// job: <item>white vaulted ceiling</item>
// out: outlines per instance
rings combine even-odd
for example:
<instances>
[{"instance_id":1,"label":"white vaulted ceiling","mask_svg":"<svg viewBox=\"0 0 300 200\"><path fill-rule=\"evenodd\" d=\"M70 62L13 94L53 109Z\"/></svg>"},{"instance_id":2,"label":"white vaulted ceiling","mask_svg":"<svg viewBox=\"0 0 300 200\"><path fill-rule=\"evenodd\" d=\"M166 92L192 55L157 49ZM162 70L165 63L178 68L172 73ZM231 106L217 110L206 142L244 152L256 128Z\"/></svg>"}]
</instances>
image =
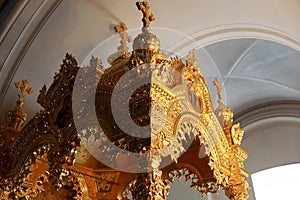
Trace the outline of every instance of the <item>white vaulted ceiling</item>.
<instances>
[{"instance_id":1,"label":"white vaulted ceiling","mask_svg":"<svg viewBox=\"0 0 300 200\"><path fill-rule=\"evenodd\" d=\"M195 39L199 44L204 46L224 78L227 94L228 104L233 107L236 111L267 100L298 99L299 95L299 86L298 81L299 69L297 65L299 58L297 51L279 44L259 40L266 39L282 43L299 50L300 28L295 19L300 15L296 8L300 6L300 2L291 0L283 2L279 0L249 1L223 1L193 0L183 1L165 0L163 1L150 1L151 11L155 14L156 20L152 26L168 29L185 34ZM19 2L1 28L0 83L0 94L1 112L5 111L15 100L17 92L12 83L25 77L29 78L36 92L27 98L25 106L31 117L39 108L35 102L38 91L44 84L49 85L55 72L57 72L66 52L72 53L77 59L81 63L92 49L100 43L115 34L112 28L115 23L125 22L130 30L141 27L141 14L134 5L135 1L97 0L66 0L44 1L32 0ZM204 73L208 75L216 72L201 63L204 58L198 57ZM232 38L255 38L251 39L227 40ZM189 48L188 44L183 44L181 48ZM223 40L229 41L216 43ZM272 7L266 6L272 3Z\"/></svg>"},{"instance_id":2,"label":"white vaulted ceiling","mask_svg":"<svg viewBox=\"0 0 300 200\"><path fill-rule=\"evenodd\" d=\"M155 1L150 1L151 10L157 19L151 26L182 33L192 38L202 47L196 51L202 73L207 75L208 84L212 85L210 81L216 76L222 79L225 89L225 96L226 102L235 112L238 119L246 129L244 144L250 155L246 166L251 173L270 167L289 163L300 162L300 150L296 141L300 141L298 113L300 103L300 27L299 23L300 15L300 0L254 0L250 1L230 0L225 1L215 0L171 0ZM81 64L88 54L99 44L115 34L112 26L121 22L125 22L129 30L141 27L141 13L137 11L134 0L44 0L24 0L12 5L7 9L11 12L1 9L9 15L1 16L0 33L0 110L2 123L4 113L15 103L18 91L14 88L13 81L29 78L35 94L26 97L24 107L30 119L41 108L36 102L38 92L45 83L48 87L52 82L54 73L58 71L66 52L71 52ZM175 41L174 45L183 49L192 47L189 42ZM272 133L277 142L283 138L283 133L290 136L278 144L272 140ZM281 148L276 150L272 143L276 143ZM211 93L215 95L215 89L209 86ZM264 124L269 124L268 131L264 128ZM288 154L284 149L289 145ZM263 146L267 143L271 148ZM271 160L274 150L276 154ZM266 143L256 143L262 140ZM117 47L106 46L113 49ZM291 156L293 151L296 156Z\"/></svg>"}]
</instances>

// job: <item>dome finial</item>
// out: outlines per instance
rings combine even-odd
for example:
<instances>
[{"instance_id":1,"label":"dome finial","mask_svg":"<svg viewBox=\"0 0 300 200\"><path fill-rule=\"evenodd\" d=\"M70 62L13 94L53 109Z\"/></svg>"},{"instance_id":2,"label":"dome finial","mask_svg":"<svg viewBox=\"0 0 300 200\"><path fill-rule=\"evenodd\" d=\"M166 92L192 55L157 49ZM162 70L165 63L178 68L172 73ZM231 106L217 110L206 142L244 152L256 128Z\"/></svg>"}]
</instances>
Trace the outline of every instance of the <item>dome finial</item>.
<instances>
[{"instance_id":1,"label":"dome finial","mask_svg":"<svg viewBox=\"0 0 300 200\"><path fill-rule=\"evenodd\" d=\"M142 18L143 24L142 33L140 34L134 39L133 44L133 50L146 50L146 49L150 50L155 53L159 53L160 49L160 42L159 40L154 34L150 33L150 22L155 20L154 16L149 10L150 7L147 1L138 1L136 3L138 10L142 11L143 15L143 20Z\"/></svg>"},{"instance_id":2,"label":"dome finial","mask_svg":"<svg viewBox=\"0 0 300 200\"><path fill-rule=\"evenodd\" d=\"M154 21L155 19L153 14L149 11L150 7L148 2L146 1L140 1L136 2L136 3L138 10L142 11L143 15L143 20L142 18L143 24L143 31L146 30L144 31L149 31L150 22Z\"/></svg>"}]
</instances>

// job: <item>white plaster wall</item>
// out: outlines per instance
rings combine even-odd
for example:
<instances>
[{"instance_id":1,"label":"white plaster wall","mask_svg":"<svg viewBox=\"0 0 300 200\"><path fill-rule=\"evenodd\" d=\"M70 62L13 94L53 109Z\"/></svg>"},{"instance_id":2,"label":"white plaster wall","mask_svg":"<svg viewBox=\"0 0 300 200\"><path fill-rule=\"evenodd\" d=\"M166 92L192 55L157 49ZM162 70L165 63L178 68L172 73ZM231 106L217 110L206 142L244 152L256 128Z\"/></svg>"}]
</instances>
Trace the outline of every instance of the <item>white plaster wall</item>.
<instances>
[{"instance_id":1,"label":"white plaster wall","mask_svg":"<svg viewBox=\"0 0 300 200\"><path fill-rule=\"evenodd\" d=\"M300 121L291 119L282 119L271 119L263 123L253 127L247 128L246 126L245 136L242 144L244 148L249 151L249 156L245 163L245 165L250 174L252 173L273 167L300 162Z\"/></svg>"}]
</instances>

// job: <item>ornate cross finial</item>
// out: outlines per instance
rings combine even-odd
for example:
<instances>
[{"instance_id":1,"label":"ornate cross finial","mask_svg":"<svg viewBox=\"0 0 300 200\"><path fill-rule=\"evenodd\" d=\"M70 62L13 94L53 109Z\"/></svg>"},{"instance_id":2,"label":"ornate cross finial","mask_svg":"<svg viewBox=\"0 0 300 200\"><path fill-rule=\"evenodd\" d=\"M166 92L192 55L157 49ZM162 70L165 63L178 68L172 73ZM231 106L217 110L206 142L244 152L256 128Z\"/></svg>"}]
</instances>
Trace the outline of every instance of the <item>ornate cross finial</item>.
<instances>
[{"instance_id":1,"label":"ornate cross finial","mask_svg":"<svg viewBox=\"0 0 300 200\"><path fill-rule=\"evenodd\" d=\"M216 87L218 91L218 95L219 101L218 99L219 104L223 104L224 102L222 98L223 87L222 87L218 78L216 78L213 82L213 83Z\"/></svg>"},{"instance_id":2,"label":"ornate cross finial","mask_svg":"<svg viewBox=\"0 0 300 200\"><path fill-rule=\"evenodd\" d=\"M129 34L125 31L127 31L127 27L126 24L122 23L119 25L115 25L114 28L117 33L119 33L119 34L121 38L121 42L120 40L121 45L117 48L120 52L124 53L128 52L129 49L128 48L126 44L128 42L132 42L132 37L128 35Z\"/></svg>"},{"instance_id":3,"label":"ornate cross finial","mask_svg":"<svg viewBox=\"0 0 300 200\"><path fill-rule=\"evenodd\" d=\"M149 10L150 7L147 1L139 1L136 3L138 10L141 10L143 14L143 20L142 18L144 28L148 29L150 25L150 21L151 22L155 20L154 16Z\"/></svg>"},{"instance_id":4,"label":"ornate cross finial","mask_svg":"<svg viewBox=\"0 0 300 200\"><path fill-rule=\"evenodd\" d=\"M125 23L121 23L120 25L115 25L114 28L115 31L120 34L126 32L127 31L127 27Z\"/></svg>"},{"instance_id":5,"label":"ornate cross finial","mask_svg":"<svg viewBox=\"0 0 300 200\"><path fill-rule=\"evenodd\" d=\"M20 88L20 93L18 94L19 98L19 101L18 99L17 103L21 108L22 106L24 101L25 95L26 93L31 94L33 93L33 88L31 87L29 87L29 80L27 79L25 79L21 81L16 81L15 84L16 87L19 88Z\"/></svg>"}]
</instances>

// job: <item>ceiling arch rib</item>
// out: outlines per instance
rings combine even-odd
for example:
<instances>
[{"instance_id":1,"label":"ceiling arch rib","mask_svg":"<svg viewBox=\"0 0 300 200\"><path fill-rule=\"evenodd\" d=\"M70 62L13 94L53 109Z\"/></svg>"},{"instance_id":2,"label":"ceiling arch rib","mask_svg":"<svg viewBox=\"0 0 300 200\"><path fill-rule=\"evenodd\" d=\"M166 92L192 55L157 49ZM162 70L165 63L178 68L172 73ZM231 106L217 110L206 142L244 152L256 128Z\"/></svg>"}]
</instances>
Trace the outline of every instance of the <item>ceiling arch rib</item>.
<instances>
[{"instance_id":1,"label":"ceiling arch rib","mask_svg":"<svg viewBox=\"0 0 300 200\"><path fill-rule=\"evenodd\" d=\"M246 57L248 53L254 49L261 40L257 40L252 43L254 44L252 44L243 52L241 54L238 59L237 59L233 65L229 70L228 74L226 76L224 82L224 86L228 80L235 70L239 65L241 61L242 61L244 57Z\"/></svg>"},{"instance_id":2,"label":"ceiling arch rib","mask_svg":"<svg viewBox=\"0 0 300 200\"><path fill-rule=\"evenodd\" d=\"M221 42L226 40L235 39L251 38L256 39L267 40L282 44L299 51L300 49L300 41L286 32L264 25L251 24L243 23L238 23L234 24L229 24L212 27L206 29L195 33L191 35L193 39L203 46L207 46L214 43Z\"/></svg>"},{"instance_id":3,"label":"ceiling arch rib","mask_svg":"<svg viewBox=\"0 0 300 200\"><path fill-rule=\"evenodd\" d=\"M283 83L273 80L271 80L259 77L255 77L242 75L226 75L224 76L228 79L237 79L253 81L258 82L264 83L272 85L276 86L275 87L284 89L284 90L299 94L300 94L300 93L299 89L293 88L293 87Z\"/></svg>"},{"instance_id":4,"label":"ceiling arch rib","mask_svg":"<svg viewBox=\"0 0 300 200\"><path fill-rule=\"evenodd\" d=\"M252 127L258 124L256 123L263 122L276 118L284 118L288 119L292 121L295 120L300 121L300 101L281 100L283 101L275 101L259 104L248 108L240 112L235 115L234 122L240 122L242 127L246 130L251 127Z\"/></svg>"},{"instance_id":5,"label":"ceiling arch rib","mask_svg":"<svg viewBox=\"0 0 300 200\"><path fill-rule=\"evenodd\" d=\"M31 46L31 44L41 29L46 23L48 19L63 0L56 0L54 1L42 1L44 2L32 1L26 2L18 5L17 11L12 16L1 35L0 52L1 50L0 61L1 65L0 70L0 104L2 104L9 86L15 75L23 58L26 54L28 50Z\"/></svg>"}]
</instances>

